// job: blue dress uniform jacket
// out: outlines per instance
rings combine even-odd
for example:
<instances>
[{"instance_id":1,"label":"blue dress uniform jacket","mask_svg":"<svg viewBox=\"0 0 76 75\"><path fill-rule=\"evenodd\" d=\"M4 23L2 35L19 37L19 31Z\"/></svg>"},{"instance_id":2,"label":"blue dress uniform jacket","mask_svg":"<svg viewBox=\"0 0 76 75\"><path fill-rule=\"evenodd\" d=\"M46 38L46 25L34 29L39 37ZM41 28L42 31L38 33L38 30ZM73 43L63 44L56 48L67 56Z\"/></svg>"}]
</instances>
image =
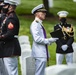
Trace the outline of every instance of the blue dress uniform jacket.
<instances>
[{"instance_id":1,"label":"blue dress uniform jacket","mask_svg":"<svg viewBox=\"0 0 76 75\"><path fill-rule=\"evenodd\" d=\"M16 15L14 11L13 11L9 13L7 17L6 17L2 23L1 27L2 25L2 33L1 34L2 38L1 36L0 41L2 41L2 45L1 43L2 47L2 49L3 53L2 51L3 56L1 57L5 57L16 56L20 56L21 54L21 50L18 40L19 27L20 23L19 25L19 20Z\"/></svg>"},{"instance_id":2,"label":"blue dress uniform jacket","mask_svg":"<svg viewBox=\"0 0 76 75\"><path fill-rule=\"evenodd\" d=\"M0 19L0 37L2 33L2 24L1 24L5 18L7 16L5 14L1 14ZM4 57L3 56L3 44L2 46L3 41L0 40L0 58Z\"/></svg>"},{"instance_id":3,"label":"blue dress uniform jacket","mask_svg":"<svg viewBox=\"0 0 76 75\"><path fill-rule=\"evenodd\" d=\"M0 58L0 75L8 75L8 74L5 67L4 63L3 58ZM4 56L3 55L2 52L3 52L2 48L3 49L1 45L1 40L0 42L0 57ZM2 14L0 14L1 15L0 18L0 27L1 27L1 23L3 16L2 18ZM0 29L1 29L2 28L0 28Z\"/></svg>"},{"instance_id":4,"label":"blue dress uniform jacket","mask_svg":"<svg viewBox=\"0 0 76 75\"><path fill-rule=\"evenodd\" d=\"M0 42L0 57L2 57L2 52L1 41ZM0 36L1 34L1 12L0 14Z\"/></svg>"},{"instance_id":5,"label":"blue dress uniform jacket","mask_svg":"<svg viewBox=\"0 0 76 75\"><path fill-rule=\"evenodd\" d=\"M35 57L47 57L46 53L46 49L45 44L49 44L49 43L48 39L44 38L44 35L42 27L42 23L38 22L39 21L34 20L32 23L30 28L32 36L33 36L33 40L32 51L32 56Z\"/></svg>"},{"instance_id":6,"label":"blue dress uniform jacket","mask_svg":"<svg viewBox=\"0 0 76 75\"><path fill-rule=\"evenodd\" d=\"M56 51L56 53L59 53L64 54L73 52L72 44L74 40L74 37L69 37L66 33L65 37L66 36L65 40L64 38L60 38L60 39L56 41L57 46ZM60 30L62 30L63 25L60 24L62 23L58 24L55 26L54 25L54 30L62 29ZM61 47L63 45L66 44L68 45L68 49L65 51L62 50ZM64 28L71 27L71 24L67 24L67 23L63 26L66 27Z\"/></svg>"}]
</instances>

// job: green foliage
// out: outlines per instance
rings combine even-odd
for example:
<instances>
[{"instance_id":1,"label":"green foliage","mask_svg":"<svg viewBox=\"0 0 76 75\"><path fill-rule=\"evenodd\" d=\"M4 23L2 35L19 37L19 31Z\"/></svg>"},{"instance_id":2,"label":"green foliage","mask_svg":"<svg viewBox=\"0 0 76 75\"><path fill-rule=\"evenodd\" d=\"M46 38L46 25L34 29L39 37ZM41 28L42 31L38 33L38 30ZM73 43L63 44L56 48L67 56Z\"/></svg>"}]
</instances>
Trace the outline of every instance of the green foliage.
<instances>
[{"instance_id":1,"label":"green foliage","mask_svg":"<svg viewBox=\"0 0 76 75\"><path fill-rule=\"evenodd\" d=\"M37 6L37 5L42 3L42 0L21 0L21 6L20 4L18 8L17 6L17 13L21 15L26 14L31 14L31 10L36 6Z\"/></svg>"}]
</instances>

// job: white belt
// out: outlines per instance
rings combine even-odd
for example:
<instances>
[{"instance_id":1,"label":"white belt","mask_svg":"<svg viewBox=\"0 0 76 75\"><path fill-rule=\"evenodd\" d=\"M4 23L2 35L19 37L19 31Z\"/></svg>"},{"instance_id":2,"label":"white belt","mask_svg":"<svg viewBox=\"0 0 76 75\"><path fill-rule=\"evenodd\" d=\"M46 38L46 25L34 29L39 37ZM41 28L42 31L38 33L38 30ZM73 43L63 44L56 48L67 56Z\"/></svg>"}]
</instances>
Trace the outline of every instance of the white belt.
<instances>
[{"instance_id":1,"label":"white belt","mask_svg":"<svg viewBox=\"0 0 76 75\"><path fill-rule=\"evenodd\" d=\"M15 35L14 38L18 38L18 35Z\"/></svg>"}]
</instances>

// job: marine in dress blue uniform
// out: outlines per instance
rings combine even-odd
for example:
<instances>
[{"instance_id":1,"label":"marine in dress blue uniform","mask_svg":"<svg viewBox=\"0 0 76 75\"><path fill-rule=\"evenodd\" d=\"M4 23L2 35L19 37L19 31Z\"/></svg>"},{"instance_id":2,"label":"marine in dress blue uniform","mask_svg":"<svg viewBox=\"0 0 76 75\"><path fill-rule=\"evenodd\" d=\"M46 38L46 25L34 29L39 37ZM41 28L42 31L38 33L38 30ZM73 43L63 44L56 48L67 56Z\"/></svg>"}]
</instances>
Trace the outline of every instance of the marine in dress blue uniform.
<instances>
[{"instance_id":1,"label":"marine in dress blue uniform","mask_svg":"<svg viewBox=\"0 0 76 75\"><path fill-rule=\"evenodd\" d=\"M36 71L35 69L35 75L44 75L45 71L46 63L47 59L49 56L47 55L49 55L47 51L47 45L51 44L51 43L56 41L58 38L46 38L46 33L42 23L43 19L45 19L46 13L46 9L45 9L43 4L41 4L39 5L34 8L33 7L32 14L34 14L35 18L30 27L30 29L33 39L32 52L32 57L36 58L35 59L36 64L35 62Z\"/></svg>"},{"instance_id":2,"label":"marine in dress blue uniform","mask_svg":"<svg viewBox=\"0 0 76 75\"><path fill-rule=\"evenodd\" d=\"M62 64L64 56L65 56L66 60L67 65L68 64L72 64L73 62L73 51L72 44L74 40L74 36L73 25L66 22L66 18L68 14L68 12L66 11L60 11L56 14L59 16L60 23L54 26L54 30L59 30L59 29L63 31L64 37L59 39L59 40L56 41L57 46L56 51L56 64Z\"/></svg>"},{"instance_id":3,"label":"marine in dress blue uniform","mask_svg":"<svg viewBox=\"0 0 76 75\"><path fill-rule=\"evenodd\" d=\"M0 42L0 75L8 75L8 74L5 67L3 60L2 54L2 50L1 41ZM1 22L3 17L1 12L2 8L4 5L4 0L0 0L0 35L1 33Z\"/></svg>"},{"instance_id":4,"label":"marine in dress blue uniform","mask_svg":"<svg viewBox=\"0 0 76 75\"><path fill-rule=\"evenodd\" d=\"M2 51L2 55L5 67L6 67L8 74L9 75L18 75L18 56L22 55L21 54L21 50L18 39L19 27L20 27L19 20L15 12L15 9L18 4L18 0L14 1L15 0L11 0L7 1L9 0L4 0L4 4L5 4L2 9L2 13L5 13L6 15L4 19L1 23L1 30L0 41L2 41L2 45L1 43L3 50Z\"/></svg>"},{"instance_id":5,"label":"marine in dress blue uniform","mask_svg":"<svg viewBox=\"0 0 76 75\"><path fill-rule=\"evenodd\" d=\"M3 0L0 0L0 36L1 34L1 26L2 14L1 12L3 5L4 7ZM1 47L2 49L1 44L1 40L0 42L0 59L2 56L2 52Z\"/></svg>"}]
</instances>

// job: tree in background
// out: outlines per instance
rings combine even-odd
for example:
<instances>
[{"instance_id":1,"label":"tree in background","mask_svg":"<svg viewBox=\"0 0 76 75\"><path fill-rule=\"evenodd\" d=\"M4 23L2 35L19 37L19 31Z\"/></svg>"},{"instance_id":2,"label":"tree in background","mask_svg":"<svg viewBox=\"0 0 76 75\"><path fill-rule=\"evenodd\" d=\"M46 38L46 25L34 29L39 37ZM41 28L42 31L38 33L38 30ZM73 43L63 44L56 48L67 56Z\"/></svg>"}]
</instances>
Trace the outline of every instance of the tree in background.
<instances>
[{"instance_id":1,"label":"tree in background","mask_svg":"<svg viewBox=\"0 0 76 75\"><path fill-rule=\"evenodd\" d=\"M47 11L47 16L53 16L53 14L49 12L49 5L48 0L43 0L43 5L44 3L45 8Z\"/></svg>"},{"instance_id":2,"label":"tree in background","mask_svg":"<svg viewBox=\"0 0 76 75\"><path fill-rule=\"evenodd\" d=\"M48 0L43 0L43 5L44 3L45 8L47 11L47 16L49 12L49 9Z\"/></svg>"}]
</instances>

